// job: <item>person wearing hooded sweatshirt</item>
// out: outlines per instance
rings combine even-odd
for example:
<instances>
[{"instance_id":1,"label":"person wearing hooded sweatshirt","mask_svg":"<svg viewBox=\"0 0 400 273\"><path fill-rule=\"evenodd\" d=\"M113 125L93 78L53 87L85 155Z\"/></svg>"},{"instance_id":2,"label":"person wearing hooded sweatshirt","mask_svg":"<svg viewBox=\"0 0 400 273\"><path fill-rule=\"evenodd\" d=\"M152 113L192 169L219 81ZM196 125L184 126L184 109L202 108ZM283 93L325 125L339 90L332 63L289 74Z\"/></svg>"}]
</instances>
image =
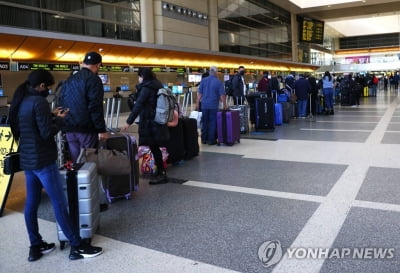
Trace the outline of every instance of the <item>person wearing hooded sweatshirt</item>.
<instances>
[{"instance_id":1,"label":"person wearing hooded sweatshirt","mask_svg":"<svg viewBox=\"0 0 400 273\"><path fill-rule=\"evenodd\" d=\"M158 129L162 128L154 121L157 103L157 94L159 89L163 88L163 84L158 80L150 68L139 68L138 72L139 82L136 87L137 93L137 99L131 112L126 121L126 124L121 128L124 132L132 125L137 117L140 116L140 120L138 132L139 136L139 146L149 146L154 158L157 169L157 173L153 174L153 179L148 182L152 185L168 183L168 179L166 175L166 171L163 164L162 155L160 148L163 144L163 140L166 141L168 136L159 134L164 134L164 131Z\"/></svg>"},{"instance_id":2,"label":"person wearing hooded sweatshirt","mask_svg":"<svg viewBox=\"0 0 400 273\"><path fill-rule=\"evenodd\" d=\"M63 125L63 121L69 112L58 108L52 113L46 97L49 93L49 87L54 84L54 78L48 71L40 69L30 73L27 80L19 86L14 93L10 107L9 122L14 138L19 142L20 166L24 171L26 180L26 198L24 210L25 221L31 246L29 252L28 261L32 262L38 260L45 254L55 249L55 244L44 241L39 231L38 218L37 214L40 203L43 188L44 188L52 204L56 219L64 234L69 240L71 247L69 258L73 260L84 258L95 257L103 252L102 248L93 246L81 239L78 228L73 225L67 207L67 202L60 177L58 166L56 162L57 156L57 150L55 136Z\"/></svg>"}]
</instances>

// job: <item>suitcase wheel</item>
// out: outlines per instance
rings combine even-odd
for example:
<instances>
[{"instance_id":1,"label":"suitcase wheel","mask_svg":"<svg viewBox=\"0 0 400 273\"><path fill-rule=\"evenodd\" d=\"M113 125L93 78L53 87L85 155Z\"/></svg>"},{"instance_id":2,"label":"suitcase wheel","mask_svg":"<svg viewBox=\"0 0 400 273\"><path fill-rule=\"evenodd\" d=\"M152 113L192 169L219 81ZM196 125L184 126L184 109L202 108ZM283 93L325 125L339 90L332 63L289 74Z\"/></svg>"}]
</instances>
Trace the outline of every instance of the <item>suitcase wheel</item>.
<instances>
[{"instance_id":1,"label":"suitcase wheel","mask_svg":"<svg viewBox=\"0 0 400 273\"><path fill-rule=\"evenodd\" d=\"M130 194L126 194L125 197L126 200L128 200L132 197L131 196Z\"/></svg>"},{"instance_id":2,"label":"suitcase wheel","mask_svg":"<svg viewBox=\"0 0 400 273\"><path fill-rule=\"evenodd\" d=\"M65 247L66 242L64 241L60 241L60 248L62 251Z\"/></svg>"}]
</instances>

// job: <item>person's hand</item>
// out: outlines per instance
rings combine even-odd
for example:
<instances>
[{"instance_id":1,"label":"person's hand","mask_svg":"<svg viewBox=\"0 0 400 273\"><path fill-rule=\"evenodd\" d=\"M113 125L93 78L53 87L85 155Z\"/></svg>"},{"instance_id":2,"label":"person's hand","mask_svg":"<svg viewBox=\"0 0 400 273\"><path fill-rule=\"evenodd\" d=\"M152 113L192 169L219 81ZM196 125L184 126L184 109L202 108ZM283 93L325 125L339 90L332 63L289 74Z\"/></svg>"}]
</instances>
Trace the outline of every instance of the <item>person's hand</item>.
<instances>
[{"instance_id":1,"label":"person's hand","mask_svg":"<svg viewBox=\"0 0 400 273\"><path fill-rule=\"evenodd\" d=\"M69 110L69 108L57 107L59 108L56 108L53 112L54 115L58 117L63 118L68 114Z\"/></svg>"},{"instance_id":2,"label":"person's hand","mask_svg":"<svg viewBox=\"0 0 400 273\"><path fill-rule=\"evenodd\" d=\"M100 141L107 140L110 136L108 132L104 132L106 133L100 133L98 134L99 140Z\"/></svg>"},{"instance_id":3,"label":"person's hand","mask_svg":"<svg viewBox=\"0 0 400 273\"><path fill-rule=\"evenodd\" d=\"M130 124L126 123L125 125L121 127L121 131L126 131L130 126Z\"/></svg>"}]
</instances>

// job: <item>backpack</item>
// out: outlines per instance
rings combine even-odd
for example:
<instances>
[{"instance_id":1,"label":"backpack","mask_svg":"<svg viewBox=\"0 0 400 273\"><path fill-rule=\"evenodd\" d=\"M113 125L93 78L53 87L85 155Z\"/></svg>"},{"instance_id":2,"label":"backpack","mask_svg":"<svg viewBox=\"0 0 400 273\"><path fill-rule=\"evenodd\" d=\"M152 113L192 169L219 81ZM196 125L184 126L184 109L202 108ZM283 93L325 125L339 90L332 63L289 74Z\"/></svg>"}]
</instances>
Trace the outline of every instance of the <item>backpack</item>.
<instances>
[{"instance_id":1,"label":"backpack","mask_svg":"<svg viewBox=\"0 0 400 273\"><path fill-rule=\"evenodd\" d=\"M234 76L232 76L228 79L230 80L225 81L224 85L225 89L225 94L229 96L233 96L234 91L233 88L233 80Z\"/></svg>"},{"instance_id":2,"label":"backpack","mask_svg":"<svg viewBox=\"0 0 400 273\"><path fill-rule=\"evenodd\" d=\"M166 124L174 119L174 111L177 103L174 95L173 95L171 90L167 88L160 88L157 93L157 97L156 112L154 121L159 124L163 125Z\"/></svg>"}]
</instances>

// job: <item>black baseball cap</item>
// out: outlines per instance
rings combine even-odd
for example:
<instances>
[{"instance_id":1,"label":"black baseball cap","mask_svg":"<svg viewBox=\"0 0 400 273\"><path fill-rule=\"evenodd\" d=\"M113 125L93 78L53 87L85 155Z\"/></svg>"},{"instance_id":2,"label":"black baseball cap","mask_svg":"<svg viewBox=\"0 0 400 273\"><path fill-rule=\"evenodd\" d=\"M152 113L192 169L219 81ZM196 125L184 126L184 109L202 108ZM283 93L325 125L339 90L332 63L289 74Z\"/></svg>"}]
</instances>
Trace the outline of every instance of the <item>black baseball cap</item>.
<instances>
[{"instance_id":1,"label":"black baseball cap","mask_svg":"<svg viewBox=\"0 0 400 273\"><path fill-rule=\"evenodd\" d=\"M88 52L85 56L83 63L93 65L98 64L102 62L102 57L99 53L95 52Z\"/></svg>"}]
</instances>

